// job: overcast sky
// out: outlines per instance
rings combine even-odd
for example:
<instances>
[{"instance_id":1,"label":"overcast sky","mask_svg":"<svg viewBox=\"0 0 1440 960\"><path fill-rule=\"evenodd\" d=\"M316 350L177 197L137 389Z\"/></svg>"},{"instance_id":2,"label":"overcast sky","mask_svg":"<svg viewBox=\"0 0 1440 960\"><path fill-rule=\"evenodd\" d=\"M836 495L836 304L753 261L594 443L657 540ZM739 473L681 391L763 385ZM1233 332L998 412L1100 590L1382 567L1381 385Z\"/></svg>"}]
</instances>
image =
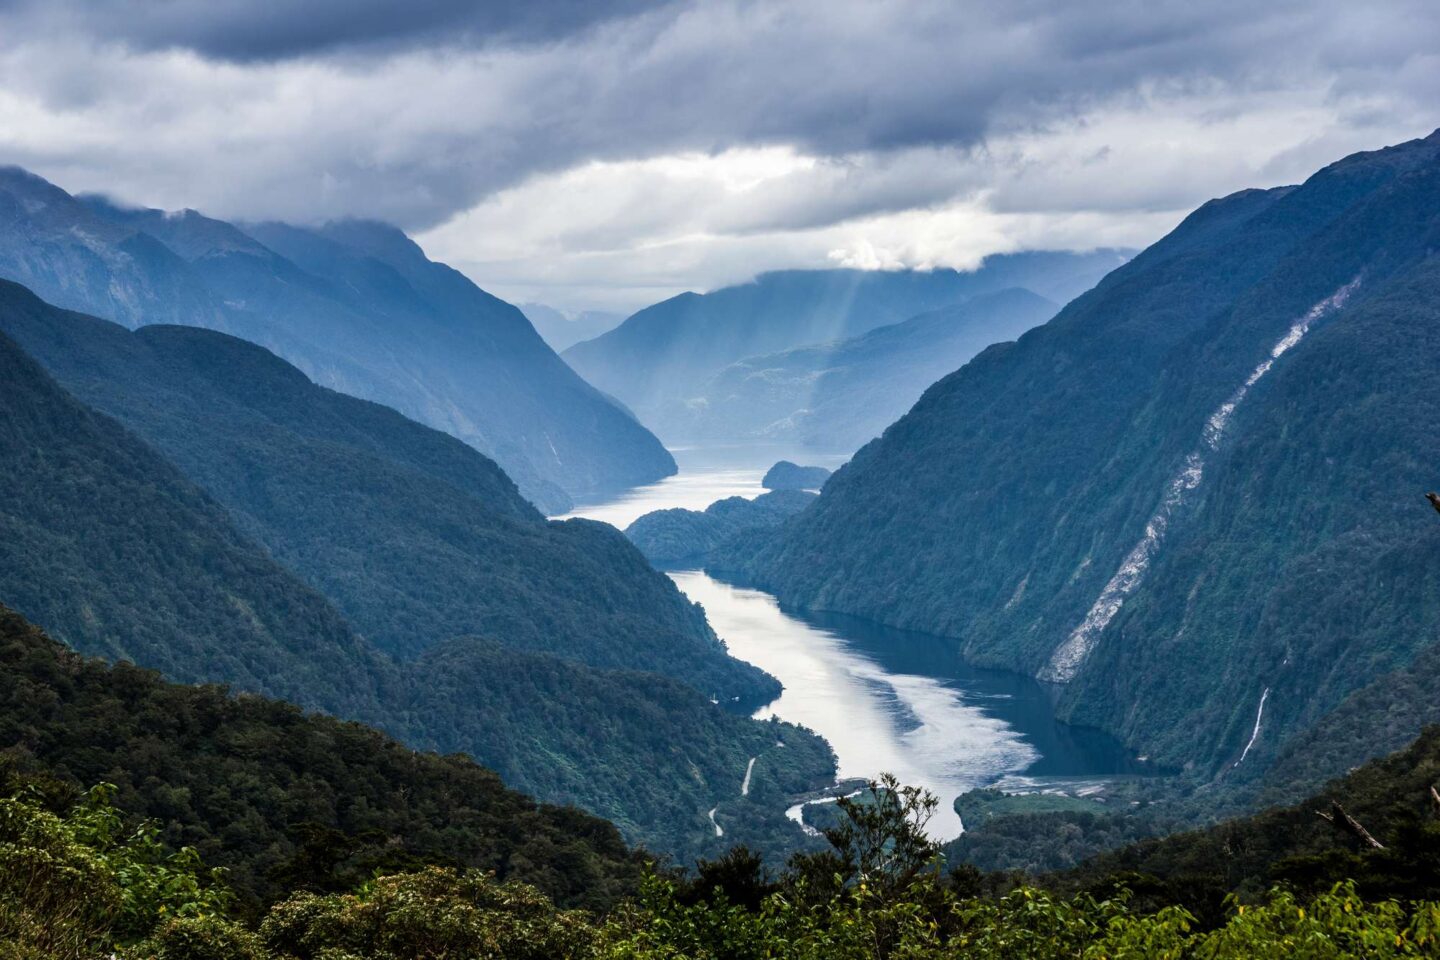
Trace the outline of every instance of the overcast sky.
<instances>
[{"instance_id":1,"label":"overcast sky","mask_svg":"<svg viewBox=\"0 0 1440 960\"><path fill-rule=\"evenodd\" d=\"M84 0L0 0L0 161L27 166L73 192L94 191L154 207L198 209L220 217L315 221L346 216L383 217L413 232L428 250L502 296L575 308L629 309L685 289L705 289L781 266L970 266L989 251L1148 244L1204 199L1246 187L1293 182L1341 155L1423 135L1440 125L1440 4L1430 0L1190 0L1184 3L1121 0L664 2L389 0Z\"/></svg>"}]
</instances>

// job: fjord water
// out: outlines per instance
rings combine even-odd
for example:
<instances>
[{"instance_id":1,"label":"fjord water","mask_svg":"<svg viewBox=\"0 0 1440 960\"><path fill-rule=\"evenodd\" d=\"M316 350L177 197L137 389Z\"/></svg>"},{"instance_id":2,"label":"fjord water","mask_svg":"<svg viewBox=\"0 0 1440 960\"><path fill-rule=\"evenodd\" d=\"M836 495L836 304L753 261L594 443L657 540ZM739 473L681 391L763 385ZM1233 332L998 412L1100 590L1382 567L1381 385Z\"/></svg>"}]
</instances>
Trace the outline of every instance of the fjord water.
<instances>
[{"instance_id":1,"label":"fjord water","mask_svg":"<svg viewBox=\"0 0 1440 960\"><path fill-rule=\"evenodd\" d=\"M956 795L987 784L1024 791L1059 789L1086 791L1115 776L1147 772L1110 736L1057 722L1049 688L1024 675L972 667L961 659L952 640L890 628L853 617L789 610L764 591L722 582L698 570L669 571L679 588L700 605L732 654L775 675L785 686L781 696L754 713L804 725L824 737L836 751L840 778L873 778L882 772L894 773L902 783L925 787L941 799L929 832L940 840L960 834L963 825L952 807ZM724 496L755 496L773 451L674 451L682 473L608 503L579 508L575 514L624 526L646 511L676 507L699 509Z\"/></svg>"},{"instance_id":2,"label":"fjord water","mask_svg":"<svg viewBox=\"0 0 1440 960\"><path fill-rule=\"evenodd\" d=\"M953 798L973 788L995 784L1021 790L1094 788L1107 776L1143 772L1113 739L1094 731L1070 727L1055 720L1048 689L1020 674L974 668L959 658L953 641L894 629L851 617L807 614L785 609L768 593L719 581L700 571L671 571L671 577L690 598L702 604L715 631L726 640L732 654L774 674L786 687L780 697L754 713L806 726L828 739L837 754L840 778L873 778L883 771L895 774L902 783L927 788L942 800L930 827L931 835L945 840L961 833L961 823L953 808Z\"/></svg>"},{"instance_id":3,"label":"fjord water","mask_svg":"<svg viewBox=\"0 0 1440 960\"><path fill-rule=\"evenodd\" d=\"M622 530L642 515L657 510L675 508L702 511L714 502L733 496L752 498L765 492L760 481L770 466L782 459L804 464L834 468L845 460L846 456L798 452L792 446L780 444L747 443L742 445L713 445L669 448L680 469L676 474L654 483L636 487L610 500L580 505L555 520L579 517L607 522Z\"/></svg>"}]
</instances>

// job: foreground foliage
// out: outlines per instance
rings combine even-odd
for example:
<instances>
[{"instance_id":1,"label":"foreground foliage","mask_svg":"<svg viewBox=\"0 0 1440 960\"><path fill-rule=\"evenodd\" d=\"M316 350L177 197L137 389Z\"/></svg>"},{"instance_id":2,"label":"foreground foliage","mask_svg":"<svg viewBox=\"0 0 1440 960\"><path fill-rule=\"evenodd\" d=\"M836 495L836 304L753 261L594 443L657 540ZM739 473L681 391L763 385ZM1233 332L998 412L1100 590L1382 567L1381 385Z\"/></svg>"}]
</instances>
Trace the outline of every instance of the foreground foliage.
<instances>
[{"instance_id":1,"label":"foreground foliage","mask_svg":"<svg viewBox=\"0 0 1440 960\"><path fill-rule=\"evenodd\" d=\"M843 800L841 823L828 833L832 851L796 856L780 877L769 878L760 859L740 847L718 861L702 863L695 877L650 872L637 897L605 915L562 909L528 883L499 881L488 871L433 866L374 878L345 893L298 891L271 908L258 925L238 922L226 913L231 900L219 872L206 868L192 849L168 853L149 824L128 830L108 801L114 788L98 787L64 815L47 810L35 795L0 800L0 958L7 960L78 960L110 954L131 960L440 960L444 958L508 958L514 960L911 960L959 956L995 960L1302 957L1311 959L1440 956L1440 902L1366 901L1348 881L1308 898L1278 887L1252 905L1233 900L1220 923L1208 926L1179 905L1142 910L1127 891L1064 896L1026 885L1003 891L970 870L944 875L921 831L935 799L887 778L860 800Z\"/></svg>"},{"instance_id":2,"label":"foreground foliage","mask_svg":"<svg viewBox=\"0 0 1440 960\"><path fill-rule=\"evenodd\" d=\"M171 852L158 840L158 829L148 822L127 830L121 816L108 802L115 788L104 784L92 790L64 817L45 810L34 796L0 799L0 958L88 958L98 946L145 934L170 917L204 922L219 919L233 899L221 880L222 872L205 868L193 847Z\"/></svg>"},{"instance_id":3,"label":"foreground foliage","mask_svg":"<svg viewBox=\"0 0 1440 960\"><path fill-rule=\"evenodd\" d=\"M947 857L988 871L1045 874L1047 884L1066 893L1113 886L1113 878L1123 875L1138 897L1151 904L1180 904L1210 925L1227 915L1230 893L1255 901L1279 883L1303 897L1318 895L1342 880L1352 881L1363 900L1440 900L1440 809L1430 792L1440 781L1440 727L1431 726L1405 749L1364 765L1316 790L1313 785L1304 801L1214 823L1214 796L1166 796L1165 785L1136 783L1120 789L1105 804L1066 798L1006 797L993 790L966 794L958 804L967 832L944 847ZM1324 824L1315 814L1330 810L1337 803L1373 833L1383 848L1367 850L1346 832ZM1209 820L1211 824L1197 831L1190 825Z\"/></svg>"}]
</instances>

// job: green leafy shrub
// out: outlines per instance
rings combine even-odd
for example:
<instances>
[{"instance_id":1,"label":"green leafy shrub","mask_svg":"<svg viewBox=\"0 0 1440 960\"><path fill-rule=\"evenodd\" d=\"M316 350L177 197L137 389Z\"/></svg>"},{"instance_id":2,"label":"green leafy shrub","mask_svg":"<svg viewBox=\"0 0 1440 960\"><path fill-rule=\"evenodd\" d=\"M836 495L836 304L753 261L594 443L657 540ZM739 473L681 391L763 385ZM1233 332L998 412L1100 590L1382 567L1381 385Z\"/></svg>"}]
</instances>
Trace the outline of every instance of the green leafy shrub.
<instances>
[{"instance_id":1,"label":"green leafy shrub","mask_svg":"<svg viewBox=\"0 0 1440 960\"><path fill-rule=\"evenodd\" d=\"M205 919L222 916L231 899L218 870L207 869L191 847L172 852L158 840L158 828L148 821L130 830L109 802L115 788L105 783L92 789L82 802L62 816L45 809L34 795L0 799L0 940L3 959L90 957L98 946L137 940L149 933L160 920L171 917Z\"/></svg>"},{"instance_id":2,"label":"green leafy shrub","mask_svg":"<svg viewBox=\"0 0 1440 960\"><path fill-rule=\"evenodd\" d=\"M261 927L261 937L273 950L303 960L335 960L340 956L369 960L440 960L444 958L504 958L508 960L563 960L593 956L595 931L583 913L558 910L540 891L521 883L501 883L482 871L430 868L420 872L380 878L349 894L322 896L304 893L273 908Z\"/></svg>"}]
</instances>

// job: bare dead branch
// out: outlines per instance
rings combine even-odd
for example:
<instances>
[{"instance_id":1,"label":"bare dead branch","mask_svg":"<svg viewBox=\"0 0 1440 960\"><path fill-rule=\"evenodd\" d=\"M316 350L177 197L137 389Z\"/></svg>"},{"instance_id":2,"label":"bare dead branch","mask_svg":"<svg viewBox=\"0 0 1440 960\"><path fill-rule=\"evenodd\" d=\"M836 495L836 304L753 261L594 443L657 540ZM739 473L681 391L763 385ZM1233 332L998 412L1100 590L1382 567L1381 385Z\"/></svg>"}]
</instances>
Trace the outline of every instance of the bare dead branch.
<instances>
[{"instance_id":1,"label":"bare dead branch","mask_svg":"<svg viewBox=\"0 0 1440 960\"><path fill-rule=\"evenodd\" d=\"M1316 811L1316 815L1330 823L1338 829L1360 841L1362 845L1372 849L1384 849L1384 845L1377 840L1357 821L1346 812L1338 801L1333 801L1329 811Z\"/></svg>"}]
</instances>

